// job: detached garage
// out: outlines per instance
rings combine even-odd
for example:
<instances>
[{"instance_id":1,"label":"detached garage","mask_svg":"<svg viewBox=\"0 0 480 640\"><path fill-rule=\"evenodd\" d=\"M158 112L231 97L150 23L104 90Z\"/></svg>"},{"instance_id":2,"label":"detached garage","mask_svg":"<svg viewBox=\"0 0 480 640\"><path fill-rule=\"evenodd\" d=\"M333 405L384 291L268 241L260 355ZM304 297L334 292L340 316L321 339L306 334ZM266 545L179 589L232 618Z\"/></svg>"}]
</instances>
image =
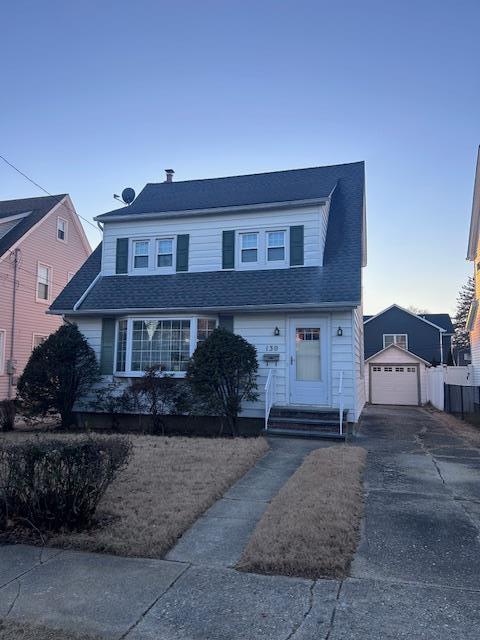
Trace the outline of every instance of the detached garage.
<instances>
[{"instance_id":1,"label":"detached garage","mask_svg":"<svg viewBox=\"0 0 480 640\"><path fill-rule=\"evenodd\" d=\"M420 405L426 403L426 367L431 365L418 356L402 348L392 344L366 360L366 394L370 404L409 405Z\"/></svg>"}]
</instances>

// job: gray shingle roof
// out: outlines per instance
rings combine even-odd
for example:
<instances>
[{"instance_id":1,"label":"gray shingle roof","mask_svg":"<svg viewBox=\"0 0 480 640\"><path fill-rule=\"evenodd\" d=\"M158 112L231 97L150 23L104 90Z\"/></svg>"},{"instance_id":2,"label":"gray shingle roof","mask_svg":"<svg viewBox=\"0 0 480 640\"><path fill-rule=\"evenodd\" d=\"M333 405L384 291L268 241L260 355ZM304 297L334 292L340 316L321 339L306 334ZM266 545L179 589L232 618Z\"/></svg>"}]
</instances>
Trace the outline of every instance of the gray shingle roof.
<instances>
[{"instance_id":1,"label":"gray shingle roof","mask_svg":"<svg viewBox=\"0 0 480 640\"><path fill-rule=\"evenodd\" d=\"M364 163L352 163L343 165L337 165L219 178L183 181L174 181L170 183L148 183L131 205L117 209L98 216L98 220L105 220L111 217L153 212L157 213L261 204L328 197L340 179L359 170L363 174Z\"/></svg>"},{"instance_id":2,"label":"gray shingle roof","mask_svg":"<svg viewBox=\"0 0 480 640\"><path fill-rule=\"evenodd\" d=\"M9 249L28 231L36 224L60 201L64 198L66 194L4 201L0 201L0 220L17 214L31 212L23 218L8 232L4 236L0 238L0 257Z\"/></svg>"},{"instance_id":3,"label":"gray shingle roof","mask_svg":"<svg viewBox=\"0 0 480 640\"><path fill-rule=\"evenodd\" d=\"M447 313L438 313L436 314L420 314L420 318L421 317L444 329L449 333L453 333L454 329L450 315Z\"/></svg>"},{"instance_id":4,"label":"gray shingle roof","mask_svg":"<svg viewBox=\"0 0 480 640\"><path fill-rule=\"evenodd\" d=\"M109 213L114 214L156 212L299 200L328 196L335 187L331 201L323 266L286 269L251 271L225 271L143 276L106 276L99 279L79 307L80 312L116 309L184 309L301 304L318 305L345 303L358 304L361 299L361 280L364 180L364 163L350 164L236 177L154 185L147 185L131 206ZM51 306L52 311L69 311L100 270L100 250L98 248ZM105 222L110 214L105 214Z\"/></svg>"}]
</instances>

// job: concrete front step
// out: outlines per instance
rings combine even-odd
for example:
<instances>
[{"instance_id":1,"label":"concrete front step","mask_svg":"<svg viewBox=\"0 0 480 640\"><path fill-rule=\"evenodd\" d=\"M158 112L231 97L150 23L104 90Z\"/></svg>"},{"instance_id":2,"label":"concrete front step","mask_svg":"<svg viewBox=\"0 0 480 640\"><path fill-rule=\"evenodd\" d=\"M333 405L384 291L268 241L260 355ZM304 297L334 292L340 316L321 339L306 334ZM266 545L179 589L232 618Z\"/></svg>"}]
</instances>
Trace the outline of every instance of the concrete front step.
<instances>
[{"instance_id":1,"label":"concrete front step","mask_svg":"<svg viewBox=\"0 0 480 640\"><path fill-rule=\"evenodd\" d=\"M317 429L299 428L269 427L262 432L267 436L284 437L315 438L321 439L340 440L344 441L346 438L346 434L341 435L337 432L327 431L321 431Z\"/></svg>"},{"instance_id":2,"label":"concrete front step","mask_svg":"<svg viewBox=\"0 0 480 640\"><path fill-rule=\"evenodd\" d=\"M281 407L273 406L270 412L271 418L295 418L299 419L303 422L305 420L324 421L339 420L339 409L320 409L305 407ZM344 409L344 421L346 421L348 411Z\"/></svg>"}]
</instances>

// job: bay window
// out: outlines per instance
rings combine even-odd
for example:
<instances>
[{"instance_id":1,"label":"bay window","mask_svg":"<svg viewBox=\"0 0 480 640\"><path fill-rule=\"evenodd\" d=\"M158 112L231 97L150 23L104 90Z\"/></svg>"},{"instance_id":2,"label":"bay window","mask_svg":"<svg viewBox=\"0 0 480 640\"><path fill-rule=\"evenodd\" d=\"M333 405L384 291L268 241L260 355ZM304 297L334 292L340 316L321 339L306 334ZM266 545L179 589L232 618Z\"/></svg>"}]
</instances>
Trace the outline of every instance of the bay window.
<instances>
[{"instance_id":1,"label":"bay window","mask_svg":"<svg viewBox=\"0 0 480 640\"><path fill-rule=\"evenodd\" d=\"M125 318L117 321L116 342L115 352L116 356L115 373L134 376L142 375L147 367L161 365L165 372L180 377L184 375L188 362L198 343L203 341L212 333L216 326L216 320L212 318Z\"/></svg>"}]
</instances>

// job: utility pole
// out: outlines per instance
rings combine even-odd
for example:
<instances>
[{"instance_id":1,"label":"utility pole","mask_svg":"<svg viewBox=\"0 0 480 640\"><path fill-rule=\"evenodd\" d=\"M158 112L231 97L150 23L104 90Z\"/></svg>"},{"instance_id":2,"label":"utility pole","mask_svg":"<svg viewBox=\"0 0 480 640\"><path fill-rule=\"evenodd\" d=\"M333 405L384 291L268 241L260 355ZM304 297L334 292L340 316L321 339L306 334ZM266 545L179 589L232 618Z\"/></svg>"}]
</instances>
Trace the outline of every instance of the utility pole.
<instances>
[{"instance_id":1,"label":"utility pole","mask_svg":"<svg viewBox=\"0 0 480 640\"><path fill-rule=\"evenodd\" d=\"M18 260L19 249L17 247L13 253L13 283L12 306L12 320L11 325L10 348L10 353L9 360L7 364L8 382L7 398L11 400L12 394L13 384L15 371L14 360L15 325L16 319L16 296L17 282Z\"/></svg>"}]
</instances>

